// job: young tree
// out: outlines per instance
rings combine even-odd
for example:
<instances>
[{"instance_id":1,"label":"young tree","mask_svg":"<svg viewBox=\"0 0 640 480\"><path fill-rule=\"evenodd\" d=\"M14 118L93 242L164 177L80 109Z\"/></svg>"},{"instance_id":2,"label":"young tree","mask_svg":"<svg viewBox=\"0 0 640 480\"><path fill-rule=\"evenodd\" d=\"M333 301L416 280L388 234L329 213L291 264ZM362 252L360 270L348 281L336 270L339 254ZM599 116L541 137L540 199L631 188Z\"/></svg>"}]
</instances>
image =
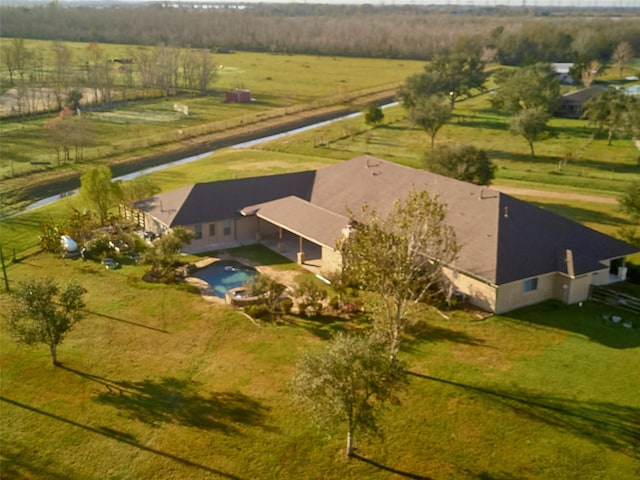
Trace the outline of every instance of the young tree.
<instances>
[{"instance_id":1,"label":"young tree","mask_svg":"<svg viewBox=\"0 0 640 480\"><path fill-rule=\"evenodd\" d=\"M73 110L74 114L78 111L81 104L81 101L83 97L83 93L77 89L71 89L67 94L67 100L66 104Z\"/></svg>"},{"instance_id":2,"label":"young tree","mask_svg":"<svg viewBox=\"0 0 640 480\"><path fill-rule=\"evenodd\" d=\"M585 103L583 117L588 119L591 124L595 126L597 130L606 130L608 133L607 145L611 145L612 141L614 135L631 135L638 132L638 127L637 122L640 117L638 114L640 104L633 96L622 93L616 90L611 89L603 92L591 98Z\"/></svg>"},{"instance_id":3,"label":"young tree","mask_svg":"<svg viewBox=\"0 0 640 480\"><path fill-rule=\"evenodd\" d=\"M620 210L631 218L635 223L640 223L640 181L632 182L627 189L619 199Z\"/></svg>"},{"instance_id":4,"label":"young tree","mask_svg":"<svg viewBox=\"0 0 640 480\"><path fill-rule=\"evenodd\" d=\"M112 182L112 173L108 166L99 166L85 172L81 177L79 194L97 213L100 220L100 224L105 225L108 211L113 205L115 200L118 196L116 188Z\"/></svg>"},{"instance_id":5,"label":"young tree","mask_svg":"<svg viewBox=\"0 0 640 480\"><path fill-rule=\"evenodd\" d=\"M640 246L640 235L637 230L640 226L640 181L636 181L631 184L619 199L620 210L629 216L632 224L619 228L618 233L621 238L629 243Z\"/></svg>"},{"instance_id":6,"label":"young tree","mask_svg":"<svg viewBox=\"0 0 640 480\"><path fill-rule=\"evenodd\" d=\"M27 64L32 56L32 54L26 47L22 38L13 38L10 44L6 46L2 49L2 56L9 75L10 85L14 86L14 73L18 73L21 80L24 80L24 76Z\"/></svg>"},{"instance_id":7,"label":"young tree","mask_svg":"<svg viewBox=\"0 0 640 480\"><path fill-rule=\"evenodd\" d=\"M183 227L177 226L154 242L153 247L146 250L143 259L147 263L151 263L151 268L147 275L164 281L173 281L172 271L176 264L178 256L181 250L184 246L188 245L193 237L193 233Z\"/></svg>"},{"instance_id":8,"label":"young tree","mask_svg":"<svg viewBox=\"0 0 640 480\"><path fill-rule=\"evenodd\" d=\"M324 306L324 302L327 297L327 291L319 286L317 282L312 279L305 279L300 281L295 289L294 294L298 302L299 313L302 315L313 316L321 313Z\"/></svg>"},{"instance_id":9,"label":"young tree","mask_svg":"<svg viewBox=\"0 0 640 480\"><path fill-rule=\"evenodd\" d=\"M397 390L407 381L403 363L399 361L389 362L384 343L374 336L365 337L340 333L331 342L326 350L322 352L305 355L299 363L293 385L296 396L302 403L308 406L311 414L317 424L328 427L346 423L347 427L346 454L351 457L354 451L354 435L358 432L378 432L378 417L381 410L387 403L398 404Z\"/></svg>"},{"instance_id":10,"label":"young tree","mask_svg":"<svg viewBox=\"0 0 640 480\"><path fill-rule=\"evenodd\" d=\"M459 248L453 228L446 224L446 205L424 191L412 191L407 197L396 202L393 209L384 219L364 205L359 221L354 224L354 233L349 235L339 246L347 276L366 290L375 293L380 302L373 306L377 326L388 340L391 358L395 358L399 350L402 336L412 306L419 301L433 301L441 295L447 282L443 274L443 267L449 265L456 259Z\"/></svg>"},{"instance_id":11,"label":"young tree","mask_svg":"<svg viewBox=\"0 0 640 480\"><path fill-rule=\"evenodd\" d=\"M534 142L537 141L540 135L546 128L547 123L549 119L549 114L544 110L536 108L522 110L514 115L511 119L509 129L512 135L522 135L529 144L532 158L535 158Z\"/></svg>"},{"instance_id":12,"label":"young tree","mask_svg":"<svg viewBox=\"0 0 640 480\"><path fill-rule=\"evenodd\" d=\"M70 87L69 83L70 73L70 66L73 60L73 52L69 47L60 41L54 41L51 47L53 57L55 60L55 68L53 72L53 89L56 100L58 110L60 110L63 106L66 95L66 91Z\"/></svg>"},{"instance_id":13,"label":"young tree","mask_svg":"<svg viewBox=\"0 0 640 480\"><path fill-rule=\"evenodd\" d=\"M369 104L364 113L365 124L372 126L375 126L382 122L384 118L384 114L380 106L376 103Z\"/></svg>"},{"instance_id":14,"label":"young tree","mask_svg":"<svg viewBox=\"0 0 640 480\"><path fill-rule=\"evenodd\" d=\"M429 134L431 141L431 150L434 147L435 137L440 129L449 119L451 115L451 109L449 103L443 100L442 95L434 95L429 97L417 99L414 105L409 108L409 118L412 123L422 128Z\"/></svg>"},{"instance_id":15,"label":"young tree","mask_svg":"<svg viewBox=\"0 0 640 480\"><path fill-rule=\"evenodd\" d=\"M494 177L495 168L485 151L468 145L457 144L444 146L435 149L425 154L424 159L425 168L434 173L479 185L489 185Z\"/></svg>"},{"instance_id":16,"label":"young tree","mask_svg":"<svg viewBox=\"0 0 640 480\"><path fill-rule=\"evenodd\" d=\"M585 87L590 87L602 70L602 65L598 61L594 60L587 63L581 71L581 81Z\"/></svg>"},{"instance_id":17,"label":"young tree","mask_svg":"<svg viewBox=\"0 0 640 480\"><path fill-rule=\"evenodd\" d=\"M50 276L39 280L32 280L20 283L18 288L14 294L14 301L8 323L9 331L18 342L30 345L41 343L48 345L50 350L53 365L58 365L57 356L57 348L62 342L66 334L84 315L82 311L85 305L83 297L87 290L76 284L70 284L62 291Z\"/></svg>"},{"instance_id":18,"label":"young tree","mask_svg":"<svg viewBox=\"0 0 640 480\"><path fill-rule=\"evenodd\" d=\"M495 79L499 87L491 100L493 107L511 113L515 113L521 110L537 108L549 113L555 110L561 98L559 78L551 65L542 62L513 71L501 71L496 74Z\"/></svg>"},{"instance_id":19,"label":"young tree","mask_svg":"<svg viewBox=\"0 0 640 480\"><path fill-rule=\"evenodd\" d=\"M286 286L272 279L268 275L259 274L252 280L244 284L244 287L248 295L256 296L260 296L268 312L273 315L279 313L277 307L278 301L286 290Z\"/></svg>"},{"instance_id":20,"label":"young tree","mask_svg":"<svg viewBox=\"0 0 640 480\"><path fill-rule=\"evenodd\" d=\"M634 54L632 45L628 42L625 41L618 44L612 55L612 59L613 65L617 68L619 73L619 77L622 77L623 71L631 62L633 60Z\"/></svg>"}]
</instances>

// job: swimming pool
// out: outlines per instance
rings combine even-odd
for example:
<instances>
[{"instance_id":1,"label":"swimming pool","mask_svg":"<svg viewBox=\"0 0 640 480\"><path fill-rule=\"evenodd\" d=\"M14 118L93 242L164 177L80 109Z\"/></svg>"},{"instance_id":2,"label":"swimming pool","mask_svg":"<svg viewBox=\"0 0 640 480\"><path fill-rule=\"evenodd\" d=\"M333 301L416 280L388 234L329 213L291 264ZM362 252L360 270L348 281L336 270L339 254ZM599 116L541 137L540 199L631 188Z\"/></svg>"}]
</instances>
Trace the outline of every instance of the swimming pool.
<instances>
[{"instance_id":1,"label":"swimming pool","mask_svg":"<svg viewBox=\"0 0 640 480\"><path fill-rule=\"evenodd\" d=\"M208 266L193 273L192 276L205 281L210 285L217 297L225 298L225 293L230 289L240 287L248 281L252 280L257 273L257 269L232 260L225 260L216 262Z\"/></svg>"}]
</instances>

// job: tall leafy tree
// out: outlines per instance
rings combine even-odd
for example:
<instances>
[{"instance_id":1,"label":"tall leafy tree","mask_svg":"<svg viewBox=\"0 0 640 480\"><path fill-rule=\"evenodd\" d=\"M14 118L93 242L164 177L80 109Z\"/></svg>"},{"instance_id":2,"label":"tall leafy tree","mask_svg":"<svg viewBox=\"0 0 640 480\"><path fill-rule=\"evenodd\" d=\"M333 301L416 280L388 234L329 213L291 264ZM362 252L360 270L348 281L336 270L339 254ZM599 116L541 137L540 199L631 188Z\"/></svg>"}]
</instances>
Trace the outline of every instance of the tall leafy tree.
<instances>
[{"instance_id":1,"label":"tall leafy tree","mask_svg":"<svg viewBox=\"0 0 640 480\"><path fill-rule=\"evenodd\" d=\"M377 303L372 305L377 326L388 341L391 358L395 358L399 351L405 326L409 319L411 309L417 302L438 300L448 284L443 274L443 267L449 265L456 259L459 248L454 230L446 222L447 206L425 191L412 191L403 199L396 202L391 212L382 219L376 211L364 206L359 219L354 225L354 231L339 246L348 277L365 289L376 294Z\"/></svg>"},{"instance_id":2,"label":"tall leafy tree","mask_svg":"<svg viewBox=\"0 0 640 480\"><path fill-rule=\"evenodd\" d=\"M636 181L631 183L619 199L619 203L621 211L628 215L635 222L640 224L640 181Z\"/></svg>"},{"instance_id":3,"label":"tall leafy tree","mask_svg":"<svg viewBox=\"0 0 640 480\"><path fill-rule=\"evenodd\" d=\"M503 70L496 74L495 79L499 87L491 101L494 108L511 113L515 113L527 109L540 109L551 114L557 107L561 99L560 84L557 74L550 64L541 63L514 70Z\"/></svg>"},{"instance_id":4,"label":"tall leafy tree","mask_svg":"<svg viewBox=\"0 0 640 480\"><path fill-rule=\"evenodd\" d=\"M640 181L632 182L619 199L620 210L624 213L628 215L631 221L631 225L621 227L618 231L619 235L626 241L635 245L640 246L640 234L638 234L638 229L640 226Z\"/></svg>"},{"instance_id":5,"label":"tall leafy tree","mask_svg":"<svg viewBox=\"0 0 640 480\"><path fill-rule=\"evenodd\" d=\"M406 380L406 374L403 363L399 361L390 362L386 350L385 344L374 336L362 336L339 334L335 337L324 351L306 354L299 363L293 385L296 396L303 404L307 405L314 420L320 425L327 427L343 424L347 425L346 454L350 457L354 452L354 437L357 432L378 432L378 417L381 410L387 404L399 404L397 392Z\"/></svg>"},{"instance_id":6,"label":"tall leafy tree","mask_svg":"<svg viewBox=\"0 0 640 480\"><path fill-rule=\"evenodd\" d=\"M618 70L619 77L622 77L623 71L631 62L633 60L634 54L632 45L628 42L625 41L618 44L612 55L611 59L613 64Z\"/></svg>"},{"instance_id":7,"label":"tall leafy tree","mask_svg":"<svg viewBox=\"0 0 640 480\"><path fill-rule=\"evenodd\" d=\"M65 336L82 317L85 304L83 298L87 290L76 284L69 284L63 291L50 276L43 278L20 283L14 294L14 299L8 323L10 334L20 343L31 345L41 343L49 347L53 364L57 366L57 348L62 342Z\"/></svg>"},{"instance_id":8,"label":"tall leafy tree","mask_svg":"<svg viewBox=\"0 0 640 480\"><path fill-rule=\"evenodd\" d=\"M58 110L62 108L65 101L66 91L69 87L70 66L73 60L73 52L67 45L59 41L54 41L52 45L51 44L52 55L55 60L55 67L53 73L53 90L56 100Z\"/></svg>"},{"instance_id":9,"label":"tall leafy tree","mask_svg":"<svg viewBox=\"0 0 640 480\"><path fill-rule=\"evenodd\" d=\"M637 122L640 118L639 114L640 104L636 98L616 90L611 89L603 92L591 98L585 103L583 117L588 119L590 123L595 126L597 130L606 130L608 137L607 144L611 145L614 135L625 136L637 134L639 127Z\"/></svg>"},{"instance_id":10,"label":"tall leafy tree","mask_svg":"<svg viewBox=\"0 0 640 480\"><path fill-rule=\"evenodd\" d=\"M99 166L85 172L81 177L79 194L95 211L98 215L101 225L105 225L107 217L108 211L114 204L117 197L118 198L117 188L112 182L112 174L110 169L106 166Z\"/></svg>"},{"instance_id":11,"label":"tall leafy tree","mask_svg":"<svg viewBox=\"0 0 640 480\"><path fill-rule=\"evenodd\" d=\"M440 129L444 126L451 116L451 109L449 103L440 95L433 95L431 96L417 99L415 103L409 108L408 115L410 121L415 125L421 128L430 136L431 142L431 147L433 150L436 135Z\"/></svg>"},{"instance_id":12,"label":"tall leafy tree","mask_svg":"<svg viewBox=\"0 0 640 480\"><path fill-rule=\"evenodd\" d=\"M511 118L509 129L513 135L519 135L525 138L530 148L532 158L535 158L534 144L539 138L542 133L546 130L546 126L549 119L549 114L545 111L539 108L532 108L519 111Z\"/></svg>"},{"instance_id":13,"label":"tall leafy tree","mask_svg":"<svg viewBox=\"0 0 640 480\"><path fill-rule=\"evenodd\" d=\"M127 205L131 205L135 201L150 197L158 193L160 189L148 176L142 175L127 181L118 181L117 184L116 192L119 196L118 200Z\"/></svg>"},{"instance_id":14,"label":"tall leafy tree","mask_svg":"<svg viewBox=\"0 0 640 480\"><path fill-rule=\"evenodd\" d=\"M458 145L448 145L437 148L425 154L424 159L425 168L431 172L478 185L489 185L494 176L495 168L485 151L469 145L456 144Z\"/></svg>"},{"instance_id":15,"label":"tall leafy tree","mask_svg":"<svg viewBox=\"0 0 640 480\"><path fill-rule=\"evenodd\" d=\"M485 79L484 70L485 64L480 58L480 54L469 48L461 48L452 52L436 55L432 62L425 66L425 71L408 78L398 92L398 97L405 106L411 107L417 103L420 98L428 97L438 94L443 94L450 98L452 110L456 99L463 95L468 95L472 89L482 89Z\"/></svg>"}]
</instances>

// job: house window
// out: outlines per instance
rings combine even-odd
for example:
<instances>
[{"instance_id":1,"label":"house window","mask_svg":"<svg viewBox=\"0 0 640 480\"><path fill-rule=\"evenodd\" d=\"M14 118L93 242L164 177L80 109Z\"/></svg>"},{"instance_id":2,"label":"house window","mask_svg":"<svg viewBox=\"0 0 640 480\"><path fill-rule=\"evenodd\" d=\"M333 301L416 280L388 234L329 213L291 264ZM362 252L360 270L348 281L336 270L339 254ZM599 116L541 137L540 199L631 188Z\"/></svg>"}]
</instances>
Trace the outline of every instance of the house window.
<instances>
[{"instance_id":1,"label":"house window","mask_svg":"<svg viewBox=\"0 0 640 480\"><path fill-rule=\"evenodd\" d=\"M195 224L194 227L194 239L202 239L202 224Z\"/></svg>"},{"instance_id":2,"label":"house window","mask_svg":"<svg viewBox=\"0 0 640 480\"><path fill-rule=\"evenodd\" d=\"M536 277L524 281L524 292L528 292L537 290L538 286L538 278Z\"/></svg>"},{"instance_id":3,"label":"house window","mask_svg":"<svg viewBox=\"0 0 640 480\"><path fill-rule=\"evenodd\" d=\"M224 221L224 225L223 232L224 236L228 236L231 235L231 220L226 220Z\"/></svg>"},{"instance_id":4,"label":"house window","mask_svg":"<svg viewBox=\"0 0 640 480\"><path fill-rule=\"evenodd\" d=\"M214 238L216 229L215 227L215 223L210 223L209 226L209 236Z\"/></svg>"}]
</instances>

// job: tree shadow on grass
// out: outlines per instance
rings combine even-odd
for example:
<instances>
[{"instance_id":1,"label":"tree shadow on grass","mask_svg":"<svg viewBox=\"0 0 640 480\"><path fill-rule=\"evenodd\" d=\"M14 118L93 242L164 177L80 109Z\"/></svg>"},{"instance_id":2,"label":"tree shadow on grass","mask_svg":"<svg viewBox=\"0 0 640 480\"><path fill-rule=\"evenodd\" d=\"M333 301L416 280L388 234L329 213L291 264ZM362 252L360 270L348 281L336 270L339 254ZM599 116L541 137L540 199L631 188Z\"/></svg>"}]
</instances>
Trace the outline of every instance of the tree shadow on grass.
<instances>
[{"instance_id":1,"label":"tree shadow on grass","mask_svg":"<svg viewBox=\"0 0 640 480\"><path fill-rule=\"evenodd\" d=\"M632 458L640 459L640 408L608 402L588 402L523 391L508 391L465 384L413 372L408 373L413 376L467 390L508 407L518 414L539 422L567 431L620 452Z\"/></svg>"},{"instance_id":2,"label":"tree shadow on grass","mask_svg":"<svg viewBox=\"0 0 640 480\"><path fill-rule=\"evenodd\" d=\"M401 477L413 479L418 480L431 480L431 477L428 477L412 473L399 470L379 463L354 453L354 454L350 457L369 464L377 468L388 472L393 473Z\"/></svg>"},{"instance_id":3,"label":"tree shadow on grass","mask_svg":"<svg viewBox=\"0 0 640 480\"><path fill-rule=\"evenodd\" d=\"M422 320L409 325L405 329L406 339L406 343L410 345L414 341L426 341L435 343L445 341L473 346L486 346L484 340L475 338L462 331L435 326L426 321Z\"/></svg>"},{"instance_id":4,"label":"tree shadow on grass","mask_svg":"<svg viewBox=\"0 0 640 480\"><path fill-rule=\"evenodd\" d=\"M100 393L95 399L97 402L115 407L129 416L154 427L162 423L170 423L208 430L218 430L226 434L239 434L238 425L243 425L265 427L268 408L247 396L239 393L225 392L215 392L205 396L198 393L201 386L198 382L170 377L166 377L156 381L147 379L140 382L131 382L125 381L113 382L107 392Z\"/></svg>"},{"instance_id":5,"label":"tree shadow on grass","mask_svg":"<svg viewBox=\"0 0 640 480\"><path fill-rule=\"evenodd\" d=\"M594 302L582 302L582 306L578 305L567 306L558 301L549 301L510 312L506 317L509 321L518 322L539 328L551 328L563 330L581 335L608 347L619 349L636 348L640 346L640 330L636 327L640 326L640 315L611 306ZM630 329L623 326L623 322L613 323L610 319L612 315L619 315L623 321L631 321L635 328Z\"/></svg>"},{"instance_id":6,"label":"tree shadow on grass","mask_svg":"<svg viewBox=\"0 0 640 480\"><path fill-rule=\"evenodd\" d=\"M87 313L104 318L120 322L147 329L162 333L170 333L166 330L160 329L139 323L127 320L109 315L104 314L89 310L86 310Z\"/></svg>"},{"instance_id":7,"label":"tree shadow on grass","mask_svg":"<svg viewBox=\"0 0 640 480\"><path fill-rule=\"evenodd\" d=\"M339 332L343 332L348 329L346 327L347 320L341 318L328 315L318 315L313 317L297 316L290 316L286 317L285 323L299 327L304 329L321 339L326 340L330 340Z\"/></svg>"},{"instance_id":8,"label":"tree shadow on grass","mask_svg":"<svg viewBox=\"0 0 640 480\"><path fill-rule=\"evenodd\" d=\"M453 115L452 122L459 126L472 128L500 130L504 131L508 129L508 120L504 121L495 118L479 116L473 116L461 114L459 115Z\"/></svg>"},{"instance_id":9,"label":"tree shadow on grass","mask_svg":"<svg viewBox=\"0 0 640 480\"><path fill-rule=\"evenodd\" d=\"M239 393L223 392L211 393L206 396L200 395L201 384L191 380L183 380L171 377L166 377L156 381L148 379L140 382L114 381L60 364L60 368L102 385L106 388L106 392L102 392L95 397L96 402L112 406L122 411L130 417L153 426L163 423L173 423L208 430L219 430L226 434L239 434L237 426L244 425L268 428L265 424L269 409L250 397Z\"/></svg>"},{"instance_id":10,"label":"tree shadow on grass","mask_svg":"<svg viewBox=\"0 0 640 480\"><path fill-rule=\"evenodd\" d=\"M146 446L134 440L134 437L126 433L120 432L110 428L101 427L95 428L45 411L2 396L0 396L0 401L55 420L83 430L107 437L134 447L146 452L161 456L179 463L186 466L196 468L200 470L226 478L234 480L242 480L240 477L194 462L188 459ZM32 470L38 467L30 467ZM56 478L55 476L49 477L45 478ZM63 477L68 479L68 476Z\"/></svg>"},{"instance_id":11,"label":"tree shadow on grass","mask_svg":"<svg viewBox=\"0 0 640 480\"><path fill-rule=\"evenodd\" d=\"M6 479L37 478L51 480L69 480L69 472L60 473L53 470L53 466L49 464L41 464L40 460L34 458L32 446L22 445L14 441L8 442L3 441L0 455L0 459L2 466L2 478Z\"/></svg>"},{"instance_id":12,"label":"tree shadow on grass","mask_svg":"<svg viewBox=\"0 0 640 480\"><path fill-rule=\"evenodd\" d=\"M632 225L631 221L621 221L620 219L612 217L610 214L604 212L600 212L585 208L574 207L563 203L538 202L534 201L529 203L531 203L540 207L541 208L583 224L588 223L594 223L616 227L621 227L623 224Z\"/></svg>"}]
</instances>

